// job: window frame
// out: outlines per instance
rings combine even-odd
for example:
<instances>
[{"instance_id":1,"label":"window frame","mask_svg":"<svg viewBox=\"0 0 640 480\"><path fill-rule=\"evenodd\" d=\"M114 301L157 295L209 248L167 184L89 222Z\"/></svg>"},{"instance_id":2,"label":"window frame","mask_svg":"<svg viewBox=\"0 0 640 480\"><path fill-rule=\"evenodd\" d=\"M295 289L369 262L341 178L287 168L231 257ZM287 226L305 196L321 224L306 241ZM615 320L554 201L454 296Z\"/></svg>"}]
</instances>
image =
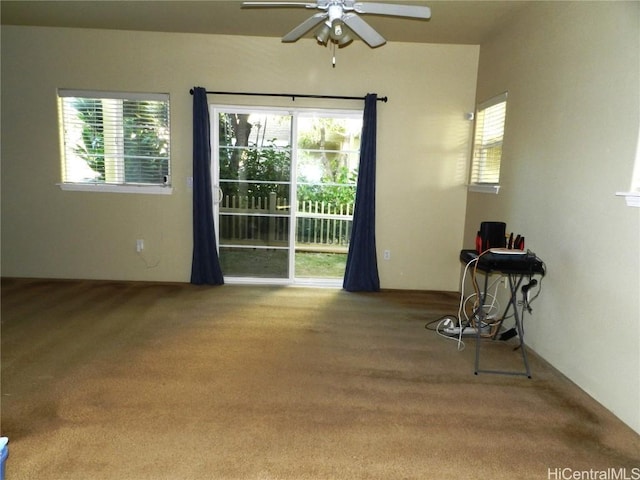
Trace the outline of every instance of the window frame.
<instances>
[{"instance_id":1,"label":"window frame","mask_svg":"<svg viewBox=\"0 0 640 480\"><path fill-rule=\"evenodd\" d=\"M639 122L637 140L634 160L634 164L631 181L630 190L628 191L624 191L616 192L616 196L625 197L626 205L632 207L640 207L640 124Z\"/></svg>"},{"instance_id":2,"label":"window frame","mask_svg":"<svg viewBox=\"0 0 640 480\"><path fill-rule=\"evenodd\" d=\"M498 182L485 182L473 180L474 171L477 165L480 161L476 155L477 150L478 126L478 118L482 112L492 107L501 103L505 103L505 110L503 118L502 129L500 140L491 146L500 145L501 149L504 144L505 129L506 125L508 92L504 92L482 102L477 105L474 117L474 124L472 142L471 157L469 175L468 191L482 193L487 193L498 194L500 189L500 173L502 165L502 151L500 154L500 158L498 162Z\"/></svg>"},{"instance_id":3,"label":"window frame","mask_svg":"<svg viewBox=\"0 0 640 480\"><path fill-rule=\"evenodd\" d=\"M155 93L87 90L59 88L57 92L59 138L60 155L61 180L57 185L64 191L74 191L112 193L152 194L169 195L174 191L171 182L171 146L170 95L166 93ZM65 170L67 164L63 100L65 98L103 99L150 101L159 101L166 102L169 110L167 129L169 136L169 148L167 162L167 173L164 177L162 183L141 183L125 182L121 183L93 182L76 182L64 180Z\"/></svg>"}]
</instances>

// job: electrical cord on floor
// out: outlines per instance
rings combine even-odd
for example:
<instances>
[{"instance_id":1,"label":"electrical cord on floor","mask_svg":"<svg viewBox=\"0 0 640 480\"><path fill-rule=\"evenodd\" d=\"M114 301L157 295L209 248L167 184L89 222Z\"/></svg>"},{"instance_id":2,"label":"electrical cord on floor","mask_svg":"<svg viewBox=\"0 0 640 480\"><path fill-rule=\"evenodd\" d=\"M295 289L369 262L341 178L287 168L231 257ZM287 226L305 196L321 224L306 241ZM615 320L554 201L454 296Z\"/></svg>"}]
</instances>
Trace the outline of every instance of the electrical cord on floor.
<instances>
[{"instance_id":1,"label":"electrical cord on floor","mask_svg":"<svg viewBox=\"0 0 640 480\"><path fill-rule=\"evenodd\" d=\"M477 311L479 304L478 298L480 298L478 287L474 277L474 293L465 297L464 289L467 276L471 267L477 265L478 257L466 263L461 281L460 294L460 298L457 316L450 315L446 315L430 322L425 325L426 329L433 331L440 336L457 342L459 352L465 348L465 344L462 339L464 331L468 328L472 328L474 324L478 324L477 328L483 328L491 325L488 323L474 321L478 316ZM496 315L494 312L499 310L499 303L497 300L497 290L499 286L500 277L490 285L489 289L496 287L493 294L487 294L487 298L491 298L491 303L482 307L485 310L483 318L495 319ZM454 327L458 329L457 334L449 334L444 331L445 326ZM468 310L474 314L471 319L467 313L468 305L473 299L473 304ZM437 324L434 328L430 328L433 324Z\"/></svg>"},{"instance_id":2,"label":"electrical cord on floor","mask_svg":"<svg viewBox=\"0 0 640 480\"><path fill-rule=\"evenodd\" d=\"M451 315L446 315L425 324L425 328L447 339L457 341L459 350L463 350L465 346L462 337L465 329L474 327L480 329L480 335L484 337L495 337L504 321L515 316L516 312L497 320L497 313L500 309L497 292L500 282L505 276L499 277L486 287L487 291L494 289L493 294L486 293L482 306L483 312L479 312L481 295L476 276L479 258L487 252L483 252L475 258L469 261L465 266L461 281L460 298L457 316ZM521 317L523 331L524 329L524 313L525 309L531 314L531 303L540 295L542 281L547 269L543 263L543 274L539 282L531 277L528 284L522 287L523 298L515 307L522 306ZM473 266L471 281L475 292L465 297L464 288L469 270ZM507 340L518 335L516 328L512 328L502 333L499 340ZM443 330L447 327L454 327L458 329L457 334L447 333ZM535 295L531 295L531 290L537 286L538 288ZM484 304L487 299L491 299L491 303L487 305ZM514 350L518 349L522 344L522 338L520 343ZM489 329L489 333L483 333L484 329ZM469 309L469 304L473 299L473 303ZM471 311L471 317L467 312Z\"/></svg>"},{"instance_id":3,"label":"electrical cord on floor","mask_svg":"<svg viewBox=\"0 0 640 480\"><path fill-rule=\"evenodd\" d=\"M433 328L431 328L431 326L440 322L444 320L453 318L455 318L450 315L445 315L443 316L438 318L430 321L425 324L425 329L436 332L435 331L437 330L437 326Z\"/></svg>"},{"instance_id":4,"label":"electrical cord on floor","mask_svg":"<svg viewBox=\"0 0 640 480\"><path fill-rule=\"evenodd\" d=\"M443 332L445 325L449 325L453 326L457 322L457 318L451 315L447 315L431 321L425 324L425 329L436 332L436 334L440 336L449 340L457 341L459 351L464 350L465 346L464 342L462 340L462 328L458 335L450 335ZM432 324L437 324L435 328L429 328Z\"/></svg>"},{"instance_id":5,"label":"electrical cord on floor","mask_svg":"<svg viewBox=\"0 0 640 480\"><path fill-rule=\"evenodd\" d=\"M461 281L460 298L457 315L447 315L431 321L425 325L426 330L434 331L440 336L457 341L459 350L465 349L462 338L465 328L480 328L480 335L484 337L494 337L505 320L514 317L515 313L498 319L500 308L498 297L498 289L504 276L500 276L486 287L487 292L493 290L493 293L486 293L482 307L480 306L482 295L476 278L478 261L485 251L465 265ZM474 292L465 297L464 288L470 271ZM443 330L445 325L459 329L456 334L447 333ZM487 305L486 300L492 300ZM528 304L532 301L535 297L528 301ZM490 332L485 333L485 329ZM480 307L483 311L479 312ZM505 334L510 335L509 331Z\"/></svg>"},{"instance_id":6,"label":"electrical cord on floor","mask_svg":"<svg viewBox=\"0 0 640 480\"><path fill-rule=\"evenodd\" d=\"M498 289L500 284L504 277L502 275L496 278L491 284L486 287L484 297L481 302L482 295L479 288L476 277L478 264L477 261L472 272L472 284L474 288L474 293L470 295L467 299L476 298L471 309L473 315L469 318L467 315L467 320L472 327L480 329L480 335L483 337L493 337L500 326L506 317L498 318L500 307L498 300ZM486 251L478 256L476 260L480 258ZM493 288L493 293L487 293ZM490 299L490 304L485 303ZM489 333L484 332L488 329Z\"/></svg>"},{"instance_id":7,"label":"electrical cord on floor","mask_svg":"<svg viewBox=\"0 0 640 480\"><path fill-rule=\"evenodd\" d=\"M470 297L465 298L464 293L464 286L469 269L477 260L477 258L468 262L465 267L461 282L460 297L457 316L451 315L446 315L430 322L425 325L426 329L437 332L436 334L447 339L456 341L458 345L458 350L460 351L464 349L465 345L462 339L463 330L471 326L465 311L465 316L466 322L462 322L463 313L466 305L470 298ZM458 327L458 335L453 335L447 334L443 332L445 324L454 327ZM435 328L430 328L432 324L437 324Z\"/></svg>"}]
</instances>

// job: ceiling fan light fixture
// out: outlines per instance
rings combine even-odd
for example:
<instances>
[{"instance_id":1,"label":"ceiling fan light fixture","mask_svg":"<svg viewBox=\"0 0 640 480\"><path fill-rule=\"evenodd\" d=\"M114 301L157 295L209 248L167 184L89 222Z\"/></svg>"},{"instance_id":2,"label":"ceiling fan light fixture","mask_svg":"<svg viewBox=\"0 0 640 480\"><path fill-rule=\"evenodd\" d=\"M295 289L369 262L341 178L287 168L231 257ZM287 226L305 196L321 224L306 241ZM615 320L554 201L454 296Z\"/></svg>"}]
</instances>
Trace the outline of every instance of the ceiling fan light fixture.
<instances>
[{"instance_id":1,"label":"ceiling fan light fixture","mask_svg":"<svg viewBox=\"0 0 640 480\"><path fill-rule=\"evenodd\" d=\"M324 46L326 46L330 35L330 28L327 24L323 24L323 26L315 32L315 37L318 43Z\"/></svg>"},{"instance_id":2,"label":"ceiling fan light fixture","mask_svg":"<svg viewBox=\"0 0 640 480\"><path fill-rule=\"evenodd\" d=\"M347 33L343 35L343 36L338 42L339 49L345 47L349 45L353 42L354 39Z\"/></svg>"},{"instance_id":3,"label":"ceiling fan light fixture","mask_svg":"<svg viewBox=\"0 0 640 480\"><path fill-rule=\"evenodd\" d=\"M331 22L331 28L330 35L333 41L339 42L347 33L345 23L340 19L336 19Z\"/></svg>"}]
</instances>

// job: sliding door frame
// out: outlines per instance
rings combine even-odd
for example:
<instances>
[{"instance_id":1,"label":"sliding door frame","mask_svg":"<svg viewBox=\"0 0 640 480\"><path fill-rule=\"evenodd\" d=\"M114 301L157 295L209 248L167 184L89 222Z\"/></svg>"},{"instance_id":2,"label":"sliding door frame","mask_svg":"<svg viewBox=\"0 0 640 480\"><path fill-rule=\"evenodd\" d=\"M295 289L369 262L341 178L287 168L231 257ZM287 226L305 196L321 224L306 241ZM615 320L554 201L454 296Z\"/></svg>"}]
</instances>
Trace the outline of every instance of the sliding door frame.
<instances>
[{"instance_id":1,"label":"sliding door frame","mask_svg":"<svg viewBox=\"0 0 640 480\"><path fill-rule=\"evenodd\" d=\"M214 219L218 252L220 255L220 204L222 200L222 190L220 186L219 117L219 113L260 113L287 116L291 116L291 144L289 216L288 257L288 278L274 278L225 276L225 283L234 284L302 285L342 288L343 278L318 278L296 277L295 272L296 248L297 204L298 168L298 120L300 116L322 116L350 118L362 118L362 109L297 108L291 108L237 105L226 105L210 104L210 111L211 145L212 159L211 178Z\"/></svg>"}]
</instances>

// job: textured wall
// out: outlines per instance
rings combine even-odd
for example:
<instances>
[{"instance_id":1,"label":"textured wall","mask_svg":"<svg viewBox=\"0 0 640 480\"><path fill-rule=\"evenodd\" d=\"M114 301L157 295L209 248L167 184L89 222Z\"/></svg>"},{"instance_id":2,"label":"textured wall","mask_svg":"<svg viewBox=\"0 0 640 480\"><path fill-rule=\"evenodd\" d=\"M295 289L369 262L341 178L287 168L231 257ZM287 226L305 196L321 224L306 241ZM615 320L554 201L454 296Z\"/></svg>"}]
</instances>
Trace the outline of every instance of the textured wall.
<instances>
[{"instance_id":1,"label":"textured wall","mask_svg":"<svg viewBox=\"0 0 640 480\"><path fill-rule=\"evenodd\" d=\"M479 46L390 44L373 51L358 41L337 53L337 67L332 69L330 51L309 40L283 45L279 39L265 38L20 27L2 27L2 267L4 276L118 279L164 281L188 281L191 261L191 193L186 184L191 172L191 87L198 84L211 90L308 93L361 96L372 91L389 97L389 103L379 103L378 178L378 246L392 251L392 260L380 261L380 275L383 288L458 290L458 251L462 244L466 191L464 185L470 126L463 114L473 108ZM56 97L56 88L166 92L171 94L173 194L169 196L68 192L57 187L60 177ZM362 102L297 101L295 105L362 109ZM137 237L145 240L146 263L134 252ZM255 99L256 102L288 106L290 99ZM211 102L248 102L247 98L211 98Z\"/></svg>"},{"instance_id":2,"label":"textured wall","mask_svg":"<svg viewBox=\"0 0 640 480\"><path fill-rule=\"evenodd\" d=\"M525 234L528 246L549 265L543 291L526 326L529 344L558 369L640 432L640 209L629 207L614 193L630 188L640 113L640 4L636 2L536 2L510 28L482 46L477 89L480 100L508 90L509 94L500 195L469 194L464 243L470 245L481 220L505 220L508 229Z\"/></svg>"}]
</instances>

